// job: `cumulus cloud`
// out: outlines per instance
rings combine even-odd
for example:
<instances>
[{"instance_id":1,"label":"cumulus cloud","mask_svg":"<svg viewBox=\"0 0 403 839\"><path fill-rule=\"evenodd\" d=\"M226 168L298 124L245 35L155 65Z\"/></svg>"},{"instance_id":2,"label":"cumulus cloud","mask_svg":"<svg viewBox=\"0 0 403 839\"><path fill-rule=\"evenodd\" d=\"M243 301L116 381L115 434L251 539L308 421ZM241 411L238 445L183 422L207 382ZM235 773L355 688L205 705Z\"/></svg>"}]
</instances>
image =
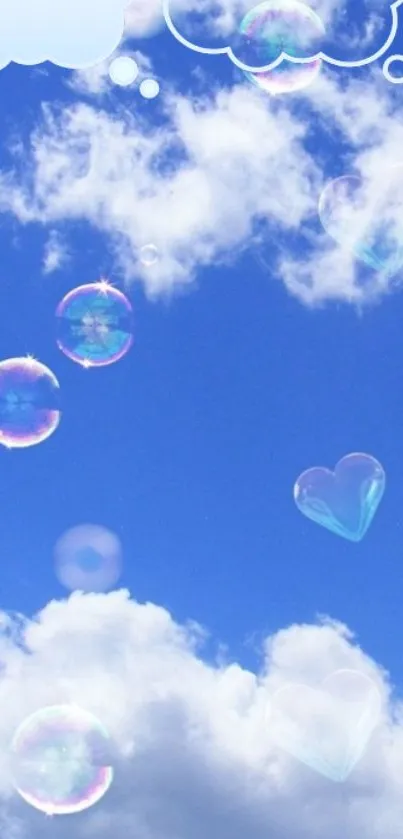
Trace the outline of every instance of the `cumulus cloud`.
<instances>
[{"instance_id":1,"label":"cumulus cloud","mask_svg":"<svg viewBox=\"0 0 403 839\"><path fill-rule=\"evenodd\" d=\"M265 639L260 672L254 674L235 663L216 663L202 659L205 631L195 623L179 626L166 610L149 603L142 605L131 600L127 592L118 591L105 595L73 594L68 601L52 602L32 621L3 615L0 648L3 670L0 686L0 793L2 800L2 818L11 824L10 836L35 837L54 830L54 821L44 822L11 791L8 751L14 729L27 715L48 704L73 703L96 715L110 732L114 745L116 772L115 785L98 806L73 820L76 837L96 834L103 839L130 829L131 836L155 839L201 839L206 835L235 839L253 834L258 839L336 838L341 832L368 838L400 836L403 754L403 731L400 705L392 704L388 675L359 648L346 626L326 619L314 625L293 626ZM327 676L339 669L358 671L376 686L382 700L382 715L362 758L344 784L336 784L289 756L273 740L267 708L276 690L288 683L301 682L315 689ZM68 818L56 822L61 836L72 834Z\"/></svg>"},{"instance_id":2,"label":"cumulus cloud","mask_svg":"<svg viewBox=\"0 0 403 839\"><path fill-rule=\"evenodd\" d=\"M358 174L365 182L369 194L384 177L385 166L400 161L402 130L394 99L373 73L368 80L345 80L341 85L334 74L324 74L296 98L274 101L246 83L199 96L178 96L167 84L159 124L154 126L133 109L117 108L105 110L81 103L62 109L46 104L26 147L12 138L15 167L1 173L0 211L13 214L21 223L38 222L49 228L67 220L85 220L106 236L116 267L127 283L142 282L149 298L173 292L194 281L199 272L210 265L233 264L241 253L249 249L267 274L282 279L289 292L309 306L335 299L361 305L395 289L400 281L365 269L364 282L354 254L325 234L318 219L318 202L323 186L333 175ZM391 243L401 241L401 201L387 206L383 232ZM318 136L335 143L331 171L322 160ZM153 265L144 265L140 257L142 246L153 243L160 257ZM75 83L88 88L88 81L75 75ZM311 126L315 126L316 138L312 145ZM301 240L307 244L301 257Z\"/></svg>"},{"instance_id":3,"label":"cumulus cloud","mask_svg":"<svg viewBox=\"0 0 403 839\"><path fill-rule=\"evenodd\" d=\"M43 122L30 138L30 158L27 166L20 157L22 168L18 177L11 172L3 174L2 211L12 211L22 222L38 221L48 225L67 218L85 219L110 236L115 244L118 262L128 281L141 277L150 297L191 282L198 267L222 260L246 247L256 218L267 215L276 223L297 228L304 216L314 211L321 175L314 161L304 149L303 140L306 128L284 110L279 115L270 111L263 100L246 86L239 86L231 90L218 92L215 101L194 101L178 96L165 100L169 121L154 129L129 112L117 118L109 113L80 104L62 112L46 106L43 111ZM160 258L154 266L144 267L138 259L139 248L148 243L156 244Z\"/></svg>"}]
</instances>

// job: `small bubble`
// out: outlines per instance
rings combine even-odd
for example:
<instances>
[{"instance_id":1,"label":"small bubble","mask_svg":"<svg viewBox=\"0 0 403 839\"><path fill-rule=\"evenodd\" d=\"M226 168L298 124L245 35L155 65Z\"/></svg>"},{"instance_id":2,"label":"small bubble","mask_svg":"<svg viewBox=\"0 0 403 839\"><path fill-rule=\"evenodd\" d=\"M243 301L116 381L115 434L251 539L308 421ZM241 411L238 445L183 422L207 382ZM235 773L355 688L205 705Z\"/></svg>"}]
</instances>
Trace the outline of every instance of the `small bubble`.
<instances>
[{"instance_id":1,"label":"small bubble","mask_svg":"<svg viewBox=\"0 0 403 839\"><path fill-rule=\"evenodd\" d=\"M154 244L147 244L140 249L140 260L143 265L149 267L155 264L158 260L158 250Z\"/></svg>"},{"instance_id":2,"label":"small bubble","mask_svg":"<svg viewBox=\"0 0 403 839\"><path fill-rule=\"evenodd\" d=\"M137 64L134 59L128 56L119 56L113 60L109 66L109 75L112 82L120 86L129 86L134 82L138 75L139 70Z\"/></svg>"},{"instance_id":3,"label":"small bubble","mask_svg":"<svg viewBox=\"0 0 403 839\"><path fill-rule=\"evenodd\" d=\"M158 96L160 89L159 83L154 79L144 79L141 83L139 87L140 94L146 99L153 99Z\"/></svg>"}]
</instances>

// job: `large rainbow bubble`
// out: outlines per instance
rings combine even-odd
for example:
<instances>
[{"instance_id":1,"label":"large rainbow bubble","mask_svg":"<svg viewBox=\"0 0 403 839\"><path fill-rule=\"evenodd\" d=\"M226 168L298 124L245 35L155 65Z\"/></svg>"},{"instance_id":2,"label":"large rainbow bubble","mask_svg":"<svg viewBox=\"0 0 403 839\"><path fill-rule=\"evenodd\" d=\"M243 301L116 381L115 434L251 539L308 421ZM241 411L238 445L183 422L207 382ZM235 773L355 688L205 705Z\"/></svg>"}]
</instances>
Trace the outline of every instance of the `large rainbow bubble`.
<instances>
[{"instance_id":1,"label":"large rainbow bubble","mask_svg":"<svg viewBox=\"0 0 403 839\"><path fill-rule=\"evenodd\" d=\"M237 46L236 53L243 63L251 67L268 66L282 55L298 59L307 59L318 54L323 44L325 29L319 16L306 4L297 0L266 0L253 8L245 15L240 24L237 36ZM274 67L270 73L277 69Z\"/></svg>"},{"instance_id":2,"label":"large rainbow bubble","mask_svg":"<svg viewBox=\"0 0 403 839\"><path fill-rule=\"evenodd\" d=\"M244 72L244 76L261 90L273 96L277 95L294 93L304 89L313 83L318 76L321 69L322 63L319 58L310 62L296 64L284 59L277 67L272 70L261 73Z\"/></svg>"},{"instance_id":3,"label":"large rainbow bubble","mask_svg":"<svg viewBox=\"0 0 403 839\"><path fill-rule=\"evenodd\" d=\"M133 314L131 305L125 295L105 281L80 286L70 291L59 304L56 311L57 323L57 342L59 347L67 357L87 368L109 365L121 359L129 350L133 342Z\"/></svg>"},{"instance_id":4,"label":"large rainbow bubble","mask_svg":"<svg viewBox=\"0 0 403 839\"><path fill-rule=\"evenodd\" d=\"M42 442L54 432L60 421L60 397L59 384L53 373L43 364L31 357L17 357L0 361L0 444L10 448L25 448Z\"/></svg>"},{"instance_id":5,"label":"large rainbow bubble","mask_svg":"<svg viewBox=\"0 0 403 839\"><path fill-rule=\"evenodd\" d=\"M97 803L109 789L113 779L110 737L95 716L74 705L56 705L43 708L29 716L18 728L11 744L14 786L22 798L33 807L49 815L62 815L80 812Z\"/></svg>"}]
</instances>

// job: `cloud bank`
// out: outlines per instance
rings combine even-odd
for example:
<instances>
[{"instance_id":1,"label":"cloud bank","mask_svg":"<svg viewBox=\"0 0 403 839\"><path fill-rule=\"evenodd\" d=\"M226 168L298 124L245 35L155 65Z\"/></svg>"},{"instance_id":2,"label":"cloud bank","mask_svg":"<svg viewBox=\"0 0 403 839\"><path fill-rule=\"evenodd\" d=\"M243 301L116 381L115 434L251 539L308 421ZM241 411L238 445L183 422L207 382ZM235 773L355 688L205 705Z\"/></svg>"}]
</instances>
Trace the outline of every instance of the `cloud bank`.
<instances>
[{"instance_id":1,"label":"cloud bank","mask_svg":"<svg viewBox=\"0 0 403 839\"><path fill-rule=\"evenodd\" d=\"M104 595L73 594L69 600L49 603L34 620L2 614L0 644L2 675L0 683L0 788L2 820L9 826L11 836L24 836L71 835L69 817L48 821L13 794L9 777L8 746L16 726L29 714L45 705L72 702L95 714L107 728L114 742L116 770L114 786L97 806L74 819L74 836L96 835L103 839L130 830L131 836L158 839L201 839L206 836L236 839L252 834L256 837L334 839L342 832L370 839L400 836L403 783L403 723L400 705L392 701L388 675L360 649L347 627L327 619L313 625L294 625L265 639L260 670L256 675L236 664L203 660L204 630L193 622L181 627L163 607L135 603L125 590ZM360 762L343 784L335 783L303 765L275 745L266 710L274 691L288 682L302 682L315 688L329 673L345 668L361 672L377 686L382 700L381 718Z\"/></svg>"}]
</instances>

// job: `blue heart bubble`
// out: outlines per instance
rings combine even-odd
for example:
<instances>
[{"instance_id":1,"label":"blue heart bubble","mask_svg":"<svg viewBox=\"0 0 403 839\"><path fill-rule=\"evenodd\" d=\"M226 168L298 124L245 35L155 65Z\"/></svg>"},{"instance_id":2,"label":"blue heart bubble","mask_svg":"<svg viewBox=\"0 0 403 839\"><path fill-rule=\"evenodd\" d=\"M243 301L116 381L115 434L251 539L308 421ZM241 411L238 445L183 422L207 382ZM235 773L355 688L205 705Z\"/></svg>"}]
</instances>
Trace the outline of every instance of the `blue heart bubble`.
<instances>
[{"instance_id":1,"label":"blue heart bubble","mask_svg":"<svg viewBox=\"0 0 403 839\"><path fill-rule=\"evenodd\" d=\"M380 463L369 454L355 453L346 456L339 461L334 471L321 467L312 468L302 473L297 480L294 487L294 497L297 507L305 516L336 534L354 542L359 542L368 530L385 490L386 476Z\"/></svg>"},{"instance_id":2,"label":"blue heart bubble","mask_svg":"<svg viewBox=\"0 0 403 839\"><path fill-rule=\"evenodd\" d=\"M373 183L367 182L357 175L345 175L330 181L322 191L318 206L318 214L325 231L340 245L350 251L359 260L387 278L395 276L403 265L403 201L402 197L403 177L403 166L398 164L389 167L378 174Z\"/></svg>"}]
</instances>

